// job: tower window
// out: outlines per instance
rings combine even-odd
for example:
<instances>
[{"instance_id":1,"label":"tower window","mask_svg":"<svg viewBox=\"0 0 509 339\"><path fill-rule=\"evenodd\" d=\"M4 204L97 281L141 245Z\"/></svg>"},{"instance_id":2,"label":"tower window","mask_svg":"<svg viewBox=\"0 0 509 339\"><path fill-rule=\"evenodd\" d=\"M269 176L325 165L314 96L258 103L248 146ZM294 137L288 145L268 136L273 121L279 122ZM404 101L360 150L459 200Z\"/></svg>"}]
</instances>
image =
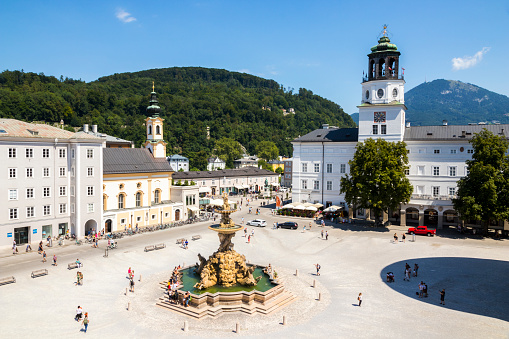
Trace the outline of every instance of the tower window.
<instances>
[{"instance_id":1,"label":"tower window","mask_svg":"<svg viewBox=\"0 0 509 339\"><path fill-rule=\"evenodd\" d=\"M378 125L373 125L373 133L374 135L378 134Z\"/></svg>"},{"instance_id":2,"label":"tower window","mask_svg":"<svg viewBox=\"0 0 509 339\"><path fill-rule=\"evenodd\" d=\"M386 127L388 126L384 125L379 126L381 127L381 134L387 134L386 131L387 133L387 129Z\"/></svg>"},{"instance_id":3,"label":"tower window","mask_svg":"<svg viewBox=\"0 0 509 339\"><path fill-rule=\"evenodd\" d=\"M158 124L156 127L156 134L158 135L162 134L160 132L160 127Z\"/></svg>"},{"instance_id":4,"label":"tower window","mask_svg":"<svg viewBox=\"0 0 509 339\"><path fill-rule=\"evenodd\" d=\"M152 127L150 124L148 127L148 134L151 135L152 133Z\"/></svg>"}]
</instances>

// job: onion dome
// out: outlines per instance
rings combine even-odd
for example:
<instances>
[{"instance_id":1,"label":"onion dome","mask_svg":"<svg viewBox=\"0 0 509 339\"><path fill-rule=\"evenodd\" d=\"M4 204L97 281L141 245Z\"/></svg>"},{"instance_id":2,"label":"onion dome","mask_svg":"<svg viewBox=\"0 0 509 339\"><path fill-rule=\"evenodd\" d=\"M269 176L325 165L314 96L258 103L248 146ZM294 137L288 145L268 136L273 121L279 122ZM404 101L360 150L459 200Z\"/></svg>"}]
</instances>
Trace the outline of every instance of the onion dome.
<instances>
[{"instance_id":1,"label":"onion dome","mask_svg":"<svg viewBox=\"0 0 509 339\"><path fill-rule=\"evenodd\" d=\"M390 40L388 36L383 36L378 40L378 44L372 47L371 49L372 53L382 52L397 51L397 47L395 44L391 43L390 44Z\"/></svg>"},{"instance_id":2,"label":"onion dome","mask_svg":"<svg viewBox=\"0 0 509 339\"><path fill-rule=\"evenodd\" d=\"M150 104L147 108L147 113L152 115L155 116L159 116L159 114L161 111L161 109L159 105L158 106L158 101L156 96L156 92L154 90L154 83L153 85L153 90L151 93L151 97Z\"/></svg>"}]
</instances>

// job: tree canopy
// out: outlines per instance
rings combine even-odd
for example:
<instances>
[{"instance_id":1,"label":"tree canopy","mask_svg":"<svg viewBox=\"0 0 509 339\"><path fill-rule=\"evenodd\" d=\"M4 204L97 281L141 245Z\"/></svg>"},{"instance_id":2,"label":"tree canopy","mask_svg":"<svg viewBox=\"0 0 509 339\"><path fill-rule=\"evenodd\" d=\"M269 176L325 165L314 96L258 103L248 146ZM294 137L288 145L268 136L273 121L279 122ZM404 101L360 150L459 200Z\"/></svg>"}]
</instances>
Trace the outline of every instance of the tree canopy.
<instances>
[{"instance_id":1,"label":"tree canopy","mask_svg":"<svg viewBox=\"0 0 509 339\"><path fill-rule=\"evenodd\" d=\"M484 129L475 135L470 142L473 147L473 151L472 160L467 160L467 164L468 174L457 182L458 187L457 194L457 198L453 200L454 208L460 213L462 220L471 220L482 221L484 228L484 233L487 234L489 224L493 220L507 220L509 217L509 158L506 153L509 145L509 143L505 137L495 135L491 132Z\"/></svg>"},{"instance_id":2,"label":"tree canopy","mask_svg":"<svg viewBox=\"0 0 509 339\"><path fill-rule=\"evenodd\" d=\"M215 148L215 152L219 158L225 161L227 168L233 168L233 161L241 156L242 152L242 147L240 143L230 138L222 138L216 141Z\"/></svg>"},{"instance_id":3,"label":"tree canopy","mask_svg":"<svg viewBox=\"0 0 509 339\"><path fill-rule=\"evenodd\" d=\"M349 162L350 168L350 173L341 178L340 194L345 193L345 202L358 208L373 209L376 221L378 224L382 212L398 208L401 203L409 202L413 188L405 174L405 169L408 169L408 160L406 146L405 142L389 142L380 138L375 140L370 138L362 142L358 143L353 159Z\"/></svg>"},{"instance_id":4,"label":"tree canopy","mask_svg":"<svg viewBox=\"0 0 509 339\"><path fill-rule=\"evenodd\" d=\"M256 153L258 157L263 159L267 161L276 159L279 155L279 151L275 143L271 141L262 141L257 144L256 149Z\"/></svg>"}]
</instances>

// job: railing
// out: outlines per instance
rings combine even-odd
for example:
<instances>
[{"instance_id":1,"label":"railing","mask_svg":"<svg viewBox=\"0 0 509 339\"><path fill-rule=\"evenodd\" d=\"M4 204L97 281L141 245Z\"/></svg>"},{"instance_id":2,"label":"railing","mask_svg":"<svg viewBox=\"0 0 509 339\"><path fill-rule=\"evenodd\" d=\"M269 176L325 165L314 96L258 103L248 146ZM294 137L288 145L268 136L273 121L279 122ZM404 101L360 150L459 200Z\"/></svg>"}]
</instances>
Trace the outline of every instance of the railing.
<instances>
[{"instance_id":1,"label":"railing","mask_svg":"<svg viewBox=\"0 0 509 339\"><path fill-rule=\"evenodd\" d=\"M386 74L382 75L378 75L377 77L370 77L366 75L362 77L362 82L366 82L376 80L393 80L395 79L400 80L404 80L404 75L399 75L397 76L393 74L384 75Z\"/></svg>"},{"instance_id":2,"label":"railing","mask_svg":"<svg viewBox=\"0 0 509 339\"><path fill-rule=\"evenodd\" d=\"M457 196L455 195L434 195L416 194L412 194L411 197L411 199L422 200L451 200L457 198Z\"/></svg>"}]
</instances>

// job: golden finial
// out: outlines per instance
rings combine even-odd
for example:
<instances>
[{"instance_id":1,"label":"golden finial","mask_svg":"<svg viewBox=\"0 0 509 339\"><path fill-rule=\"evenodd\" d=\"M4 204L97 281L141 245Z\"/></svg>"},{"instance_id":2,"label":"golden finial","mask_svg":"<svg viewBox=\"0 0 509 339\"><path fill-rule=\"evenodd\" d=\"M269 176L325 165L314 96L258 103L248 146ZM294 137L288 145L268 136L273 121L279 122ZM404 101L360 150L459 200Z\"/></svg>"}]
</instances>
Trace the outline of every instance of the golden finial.
<instances>
[{"instance_id":1,"label":"golden finial","mask_svg":"<svg viewBox=\"0 0 509 339\"><path fill-rule=\"evenodd\" d=\"M153 83L153 87L152 85L153 91L154 92L155 91L154 80Z\"/></svg>"},{"instance_id":2,"label":"golden finial","mask_svg":"<svg viewBox=\"0 0 509 339\"><path fill-rule=\"evenodd\" d=\"M387 36L387 26L388 25L384 24L383 29L384 29L383 34L383 36Z\"/></svg>"}]
</instances>

